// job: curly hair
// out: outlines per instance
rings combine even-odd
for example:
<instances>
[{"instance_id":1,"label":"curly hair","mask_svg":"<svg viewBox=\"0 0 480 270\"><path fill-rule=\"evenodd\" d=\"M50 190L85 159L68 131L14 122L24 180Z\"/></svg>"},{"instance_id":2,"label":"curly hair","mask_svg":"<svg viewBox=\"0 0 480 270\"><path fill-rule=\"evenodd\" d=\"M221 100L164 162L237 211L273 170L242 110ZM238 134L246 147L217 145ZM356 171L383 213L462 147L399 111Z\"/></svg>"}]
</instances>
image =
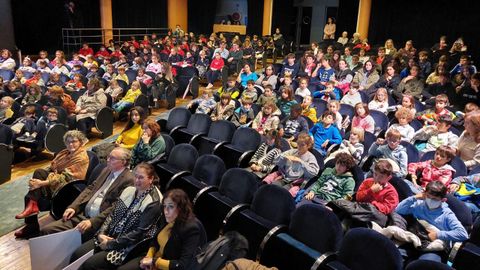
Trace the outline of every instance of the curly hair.
<instances>
[{"instance_id":1,"label":"curly hair","mask_svg":"<svg viewBox=\"0 0 480 270\"><path fill-rule=\"evenodd\" d=\"M162 202L162 204L164 204L166 199L169 198L176 204L176 207L178 211L178 213L177 217L175 221L175 225L180 224L178 225L182 225L184 224L190 219L194 217L193 211L192 209L192 205L187 194L182 190L180 189L170 189L164 196Z\"/></svg>"}]
</instances>

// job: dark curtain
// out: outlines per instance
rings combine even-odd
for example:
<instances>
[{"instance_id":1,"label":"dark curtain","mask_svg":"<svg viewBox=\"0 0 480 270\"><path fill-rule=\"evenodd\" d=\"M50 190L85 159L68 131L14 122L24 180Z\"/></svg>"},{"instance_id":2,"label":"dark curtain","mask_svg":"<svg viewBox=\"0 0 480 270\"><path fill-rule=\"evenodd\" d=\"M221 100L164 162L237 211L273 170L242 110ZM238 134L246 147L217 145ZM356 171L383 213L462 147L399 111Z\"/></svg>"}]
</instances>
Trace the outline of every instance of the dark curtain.
<instances>
[{"instance_id":1,"label":"dark curtain","mask_svg":"<svg viewBox=\"0 0 480 270\"><path fill-rule=\"evenodd\" d=\"M272 25L272 34L274 33L276 28L280 28L282 35L288 40L293 40L295 35L295 23L297 12L296 14L296 9L293 5L294 0L275 0L273 4Z\"/></svg>"},{"instance_id":2,"label":"dark curtain","mask_svg":"<svg viewBox=\"0 0 480 270\"><path fill-rule=\"evenodd\" d=\"M247 34L253 35L254 34L261 35L262 33L263 19L264 1L262 0L248 0L248 17Z\"/></svg>"},{"instance_id":3,"label":"dark curtain","mask_svg":"<svg viewBox=\"0 0 480 270\"><path fill-rule=\"evenodd\" d=\"M433 44L437 43L440 36L445 35L448 37L448 41L449 47L458 37L462 36L470 52L474 58L477 57L480 50L480 41L478 38L480 35L480 7L477 0L458 0L453 2L448 0L425 1L411 0L393 0L389 1L379 0L373 0L369 32L369 41L373 44L384 44L385 39L392 38L397 49L403 47L406 40L410 39L414 41L414 45L417 49L430 48Z\"/></svg>"},{"instance_id":4,"label":"dark curtain","mask_svg":"<svg viewBox=\"0 0 480 270\"><path fill-rule=\"evenodd\" d=\"M17 47L22 50L23 54L37 54L39 50L45 49L52 53L58 49L62 49L62 27L69 27L67 22L64 4L67 3L63 0L51 0L47 1L29 0L11 0L15 34ZM83 0L81 1L73 1L76 5L77 19L83 24L76 27L100 27L100 23L99 0Z\"/></svg>"},{"instance_id":5,"label":"dark curtain","mask_svg":"<svg viewBox=\"0 0 480 270\"><path fill-rule=\"evenodd\" d=\"M157 0L153 1L149 0L112 0L112 6L113 28L164 28L168 27L167 14L167 0ZM186 11L178 11L182 13Z\"/></svg>"},{"instance_id":6,"label":"dark curtain","mask_svg":"<svg viewBox=\"0 0 480 270\"><path fill-rule=\"evenodd\" d=\"M339 3L337 16L336 21L336 37L340 37L343 31L347 31L350 38L356 30L357 20L358 14L359 0L340 0Z\"/></svg>"},{"instance_id":7,"label":"dark curtain","mask_svg":"<svg viewBox=\"0 0 480 270\"><path fill-rule=\"evenodd\" d=\"M197 35L202 34L210 35L213 30L213 26L215 18L217 2L216 0L205 0L201 1L197 0L188 0L188 31L193 32Z\"/></svg>"}]
</instances>

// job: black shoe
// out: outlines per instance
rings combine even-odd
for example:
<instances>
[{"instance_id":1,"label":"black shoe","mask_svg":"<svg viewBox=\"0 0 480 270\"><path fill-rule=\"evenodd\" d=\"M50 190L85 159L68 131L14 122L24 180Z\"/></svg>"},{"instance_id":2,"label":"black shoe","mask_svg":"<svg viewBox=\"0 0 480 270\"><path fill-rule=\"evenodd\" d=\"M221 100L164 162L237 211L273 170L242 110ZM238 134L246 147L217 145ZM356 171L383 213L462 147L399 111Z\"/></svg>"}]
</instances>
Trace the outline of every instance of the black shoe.
<instances>
[{"instance_id":1,"label":"black shoe","mask_svg":"<svg viewBox=\"0 0 480 270\"><path fill-rule=\"evenodd\" d=\"M27 225L20 229L16 231L15 230L14 236L18 238L22 238L27 239L39 236L40 232L39 225L37 224L27 224Z\"/></svg>"}]
</instances>

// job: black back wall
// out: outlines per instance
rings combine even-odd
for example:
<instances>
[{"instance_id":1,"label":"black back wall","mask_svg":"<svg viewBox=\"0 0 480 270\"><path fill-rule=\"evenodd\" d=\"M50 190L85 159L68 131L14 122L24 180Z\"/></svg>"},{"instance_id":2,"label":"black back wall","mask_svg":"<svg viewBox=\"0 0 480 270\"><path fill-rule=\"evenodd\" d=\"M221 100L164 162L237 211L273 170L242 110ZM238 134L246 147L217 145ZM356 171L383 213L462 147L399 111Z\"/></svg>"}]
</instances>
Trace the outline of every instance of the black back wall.
<instances>
[{"instance_id":1,"label":"black back wall","mask_svg":"<svg viewBox=\"0 0 480 270\"><path fill-rule=\"evenodd\" d=\"M12 0L12 10L16 43L17 47L23 51L23 54L37 54L40 49L45 49L51 52L62 47L62 36L61 27L67 27L64 5L65 0L50 0L46 1L32 0ZM74 1L77 7L78 21L78 27L100 27L100 23L99 0L84 0L80 1Z\"/></svg>"},{"instance_id":2,"label":"black back wall","mask_svg":"<svg viewBox=\"0 0 480 270\"><path fill-rule=\"evenodd\" d=\"M336 36L340 38L342 31L347 31L350 38L356 30L357 20L358 14L359 0L340 0L339 3L338 12L336 20Z\"/></svg>"},{"instance_id":3,"label":"black back wall","mask_svg":"<svg viewBox=\"0 0 480 270\"><path fill-rule=\"evenodd\" d=\"M474 58L479 56L480 48L480 15L480 8L477 1L473 0L458 0L454 1L446 0L425 1L411 0L372 0L372 7L369 34L369 41L373 44L383 44L386 39L393 38L397 49L403 47L406 40L411 39L414 41L414 46L418 49L429 48L435 43L437 43L440 36L445 35L448 37L448 44L453 44L457 37L463 36L468 47Z\"/></svg>"},{"instance_id":4,"label":"black back wall","mask_svg":"<svg viewBox=\"0 0 480 270\"><path fill-rule=\"evenodd\" d=\"M112 0L112 6L113 28L166 28L168 24L167 12L167 0L125 0Z\"/></svg>"}]
</instances>

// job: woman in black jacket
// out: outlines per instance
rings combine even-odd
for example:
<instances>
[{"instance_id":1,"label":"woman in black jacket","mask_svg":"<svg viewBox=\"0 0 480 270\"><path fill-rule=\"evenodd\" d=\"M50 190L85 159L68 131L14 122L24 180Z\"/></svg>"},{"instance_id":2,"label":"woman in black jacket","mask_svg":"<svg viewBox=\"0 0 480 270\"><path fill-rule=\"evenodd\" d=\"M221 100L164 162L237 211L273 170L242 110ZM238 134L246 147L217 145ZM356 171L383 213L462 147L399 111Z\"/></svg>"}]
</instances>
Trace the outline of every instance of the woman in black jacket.
<instances>
[{"instance_id":1,"label":"woman in black jacket","mask_svg":"<svg viewBox=\"0 0 480 270\"><path fill-rule=\"evenodd\" d=\"M187 195L183 190L178 189L168 190L163 200L163 209L164 217L160 221L159 232L153 241L146 255L143 259L139 258L141 269L158 269L160 270L169 269L181 270L186 269L191 269L196 254L206 241L206 234L202 225L195 217L193 213L191 204Z\"/></svg>"}]
</instances>

